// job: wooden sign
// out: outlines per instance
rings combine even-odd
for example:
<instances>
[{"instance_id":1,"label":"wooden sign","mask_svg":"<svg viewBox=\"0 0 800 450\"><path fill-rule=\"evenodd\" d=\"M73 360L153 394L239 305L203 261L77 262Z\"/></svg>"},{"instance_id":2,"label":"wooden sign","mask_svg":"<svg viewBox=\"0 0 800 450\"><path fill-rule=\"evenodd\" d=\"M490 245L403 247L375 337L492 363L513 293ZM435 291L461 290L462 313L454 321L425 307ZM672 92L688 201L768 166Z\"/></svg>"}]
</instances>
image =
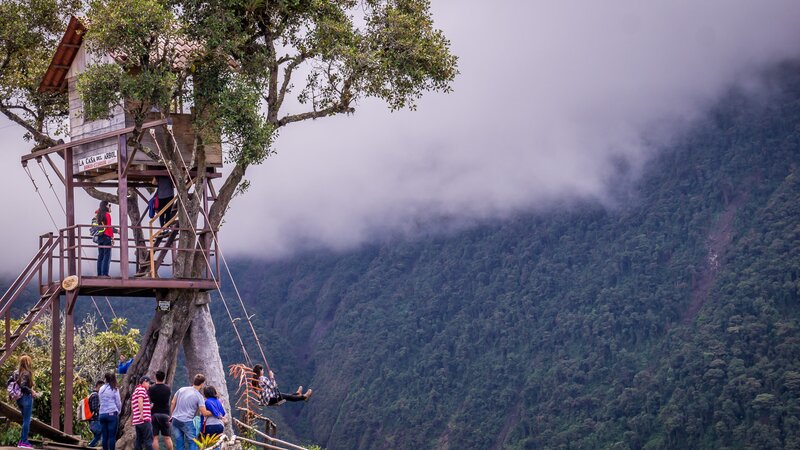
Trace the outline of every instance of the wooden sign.
<instances>
[{"instance_id":1,"label":"wooden sign","mask_svg":"<svg viewBox=\"0 0 800 450\"><path fill-rule=\"evenodd\" d=\"M95 169L117 163L117 154L116 150L115 150L84 157L78 160L78 172L83 172L89 170Z\"/></svg>"}]
</instances>

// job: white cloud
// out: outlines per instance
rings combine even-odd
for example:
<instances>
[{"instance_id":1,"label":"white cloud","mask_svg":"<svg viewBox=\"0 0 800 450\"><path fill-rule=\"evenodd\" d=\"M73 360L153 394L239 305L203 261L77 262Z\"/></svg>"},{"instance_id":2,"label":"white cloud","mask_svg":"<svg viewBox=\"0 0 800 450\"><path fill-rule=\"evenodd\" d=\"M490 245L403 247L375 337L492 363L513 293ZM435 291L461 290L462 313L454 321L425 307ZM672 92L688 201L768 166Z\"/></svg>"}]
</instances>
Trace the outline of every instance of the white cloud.
<instances>
[{"instance_id":1,"label":"white cloud","mask_svg":"<svg viewBox=\"0 0 800 450\"><path fill-rule=\"evenodd\" d=\"M221 236L227 253L245 253L277 258L307 245L344 249L371 239L376 233L406 231L423 222L443 217L468 219L502 216L521 210L543 207L563 197L604 198L615 160L626 158L635 169L652 150L644 143L687 125L733 83L751 80L763 67L800 54L800 1L636 1L574 2L445 0L433 2L435 20L452 41L454 52L460 56L460 74L453 94L426 96L416 112L391 113L375 101L362 102L355 115L293 125L283 131L276 144L279 154L249 172L253 188L243 197L235 200ZM3 200L6 211L22 211L26 221L5 219L4 234L14 236L11 255L32 255L37 232L51 228L17 161L28 146L9 137L19 129L0 129L7 145L0 157L8 175L3 186L21 186ZM6 262L13 272L25 262Z\"/></svg>"}]
</instances>

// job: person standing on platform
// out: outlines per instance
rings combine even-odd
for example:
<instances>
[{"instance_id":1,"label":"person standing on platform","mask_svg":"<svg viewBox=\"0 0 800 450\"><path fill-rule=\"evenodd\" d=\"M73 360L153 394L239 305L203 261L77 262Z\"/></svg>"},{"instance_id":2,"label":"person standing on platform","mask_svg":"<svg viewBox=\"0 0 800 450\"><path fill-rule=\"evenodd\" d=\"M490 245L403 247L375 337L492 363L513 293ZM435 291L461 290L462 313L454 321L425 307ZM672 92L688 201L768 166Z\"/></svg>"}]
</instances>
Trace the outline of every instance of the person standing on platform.
<instances>
[{"instance_id":1,"label":"person standing on platform","mask_svg":"<svg viewBox=\"0 0 800 450\"><path fill-rule=\"evenodd\" d=\"M135 429L136 439L135 438L134 450L152 450L153 438L153 430L151 420L151 402L148 394L148 390L150 386L150 378L146 375L140 377L139 382L131 397L132 423Z\"/></svg>"},{"instance_id":2,"label":"person standing on platform","mask_svg":"<svg viewBox=\"0 0 800 450\"><path fill-rule=\"evenodd\" d=\"M213 414L205 408L205 400L201 392L205 383L205 378L203 374L198 374L194 377L193 385L181 388L175 393L171 403L172 429L172 435L175 441L175 446L177 450L184 450L187 443L190 450L198 450L198 447L194 440L197 436L193 418L199 414L207 418Z\"/></svg>"},{"instance_id":3,"label":"person standing on platform","mask_svg":"<svg viewBox=\"0 0 800 450\"><path fill-rule=\"evenodd\" d=\"M109 372L104 375L105 383L99 390L100 404L100 419L102 439L102 446L103 450L115 450L119 416L122 406L117 383L116 374Z\"/></svg>"},{"instance_id":4,"label":"person standing on platform","mask_svg":"<svg viewBox=\"0 0 800 450\"><path fill-rule=\"evenodd\" d=\"M165 445L167 450L173 450L173 443L171 439L170 408L171 387L165 384L166 374L162 371L157 371L155 375L156 381L154 385L150 386L148 392L152 407L153 442L152 446L154 450L159 450L158 435L164 436Z\"/></svg>"},{"instance_id":5,"label":"person standing on platform","mask_svg":"<svg viewBox=\"0 0 800 450\"><path fill-rule=\"evenodd\" d=\"M111 246L113 242L114 229L111 225L111 216L109 210L109 203L106 201L101 201L100 205L96 213L96 222L102 229L97 236L98 251L97 268L97 275L100 277L108 277L111 259Z\"/></svg>"}]
</instances>

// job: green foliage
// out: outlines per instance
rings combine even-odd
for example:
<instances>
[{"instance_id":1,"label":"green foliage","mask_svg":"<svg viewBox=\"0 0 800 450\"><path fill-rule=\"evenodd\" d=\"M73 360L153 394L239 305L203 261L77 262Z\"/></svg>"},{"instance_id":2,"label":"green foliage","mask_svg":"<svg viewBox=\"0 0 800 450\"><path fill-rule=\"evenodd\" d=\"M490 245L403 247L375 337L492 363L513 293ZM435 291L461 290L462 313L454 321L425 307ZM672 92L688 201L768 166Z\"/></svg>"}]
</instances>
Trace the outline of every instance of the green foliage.
<instances>
[{"instance_id":1,"label":"green foliage","mask_svg":"<svg viewBox=\"0 0 800 450\"><path fill-rule=\"evenodd\" d=\"M159 40L165 40L176 37L176 26L172 12L168 7L167 2L155 0L131 0L123 2L108 0L91 0L88 17L90 26L86 38L92 50L101 54L114 54L122 66L130 69L162 65L169 58L175 56L167 54L163 47L159 52Z\"/></svg>"},{"instance_id":2,"label":"green foliage","mask_svg":"<svg viewBox=\"0 0 800 450\"><path fill-rule=\"evenodd\" d=\"M77 409L79 401L89 393L92 385L106 372L115 372L117 361L117 348L123 355L132 356L138 351L139 330L135 329L127 329L127 321L123 318L114 318L108 331L98 332L94 316L89 316L77 327L75 335L75 367L73 412ZM33 416L46 423L50 422L50 405L52 393L50 393L52 337L50 333L51 325L49 315L35 325L9 359L0 368L0 379L6 380L16 368L20 355L28 355L32 357L34 374L34 389L42 395L34 400ZM19 427L9 423L7 427L0 427L0 442L16 443L19 438ZM75 432L91 439L91 434L86 423L75 421ZM62 375L60 396L63 400L64 379ZM64 349L63 322L61 344ZM12 319L12 330L18 322Z\"/></svg>"},{"instance_id":3,"label":"green foliage","mask_svg":"<svg viewBox=\"0 0 800 450\"><path fill-rule=\"evenodd\" d=\"M260 94L256 87L240 76L232 74L230 78L220 93L219 104L219 123L223 137L223 141L229 146L230 150L227 156L229 162L245 162L249 164L259 164L268 156L275 133L275 126L267 122L260 113Z\"/></svg>"},{"instance_id":4,"label":"green foliage","mask_svg":"<svg viewBox=\"0 0 800 450\"><path fill-rule=\"evenodd\" d=\"M152 107L168 112L171 101L180 95L179 77L176 73L176 60L179 56L174 43L183 38L174 20L173 14L164 2L145 0L126 2L95 0L90 3L88 18L89 27L85 39L90 52L94 54L113 58L114 62L99 63L90 66L79 77L78 89L85 105L85 118L91 120L107 117L113 107L120 104L141 123L145 115Z\"/></svg>"},{"instance_id":5,"label":"green foliage","mask_svg":"<svg viewBox=\"0 0 800 450\"><path fill-rule=\"evenodd\" d=\"M0 4L0 62L0 107L6 116L18 118L29 124L25 134L25 139L35 139L39 144L46 135L45 130L55 134L64 131L63 118L67 112L67 101L64 95L38 92L38 86L52 58L52 51L60 39L69 15L80 8L81 2L77 0L3 0Z\"/></svg>"},{"instance_id":6,"label":"green foliage","mask_svg":"<svg viewBox=\"0 0 800 450\"><path fill-rule=\"evenodd\" d=\"M138 353L140 334L139 329L127 327L127 319L119 317L112 319L107 331L98 331L95 319L90 316L76 331L76 343L75 362L77 374L91 384L95 381L101 379L104 374L109 371L114 372L118 361L118 354L129 359Z\"/></svg>"},{"instance_id":7,"label":"green foliage","mask_svg":"<svg viewBox=\"0 0 800 450\"><path fill-rule=\"evenodd\" d=\"M77 89L84 102L83 112L85 120L89 121L109 117L113 108L122 103L121 89L122 79L124 72L118 64L99 64L90 67L78 78Z\"/></svg>"}]
</instances>

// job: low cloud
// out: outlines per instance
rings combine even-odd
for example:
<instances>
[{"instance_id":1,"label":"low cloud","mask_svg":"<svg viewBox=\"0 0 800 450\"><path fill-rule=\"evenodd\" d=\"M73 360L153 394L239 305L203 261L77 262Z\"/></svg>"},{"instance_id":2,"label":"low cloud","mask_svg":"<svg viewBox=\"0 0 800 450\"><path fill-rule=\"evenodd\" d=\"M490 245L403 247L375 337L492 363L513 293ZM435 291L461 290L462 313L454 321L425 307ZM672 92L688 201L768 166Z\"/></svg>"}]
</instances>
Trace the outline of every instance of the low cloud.
<instances>
[{"instance_id":1,"label":"low cloud","mask_svg":"<svg viewBox=\"0 0 800 450\"><path fill-rule=\"evenodd\" d=\"M237 199L224 230L227 248L267 257L280 257L300 247L315 246L346 249L372 239L376 234L406 232L428 221L444 218L480 219L545 207L565 198L586 198L604 201L620 160L635 171L663 139L684 129L733 84L751 83L766 66L800 55L800 3L789 1L674 1L644 2L628 0L605 2L504 2L454 1L434 2L434 17L452 41L453 49L460 57L460 74L453 94L426 96L417 112L390 113L378 102L364 102L354 116L320 120L287 128L277 141L278 155L251 172L253 186L244 198Z\"/></svg>"},{"instance_id":2,"label":"low cloud","mask_svg":"<svg viewBox=\"0 0 800 450\"><path fill-rule=\"evenodd\" d=\"M376 101L361 102L354 116L329 118L288 126L275 143L278 154L248 173L253 187L233 204L221 234L226 253L278 258L307 247L349 249L384 233L405 233L429 222L503 217L524 210L543 209L565 198L604 201L621 160L635 172L661 141L685 129L733 84L750 84L765 67L800 55L800 1L639 1L573 2L442 0L433 2L435 20L451 40L454 52L460 56L460 72L452 94L425 96L416 112L391 113ZM4 208L23 220L7 220L2 229L11 239L12 255L33 254L36 233L52 228L17 161L29 146L9 136L19 136L19 129L0 121L0 137L11 143L0 156L9 176L2 182L13 194L4 198ZM23 260L4 263L14 271ZM52 209L60 211L50 196Z\"/></svg>"}]
</instances>

